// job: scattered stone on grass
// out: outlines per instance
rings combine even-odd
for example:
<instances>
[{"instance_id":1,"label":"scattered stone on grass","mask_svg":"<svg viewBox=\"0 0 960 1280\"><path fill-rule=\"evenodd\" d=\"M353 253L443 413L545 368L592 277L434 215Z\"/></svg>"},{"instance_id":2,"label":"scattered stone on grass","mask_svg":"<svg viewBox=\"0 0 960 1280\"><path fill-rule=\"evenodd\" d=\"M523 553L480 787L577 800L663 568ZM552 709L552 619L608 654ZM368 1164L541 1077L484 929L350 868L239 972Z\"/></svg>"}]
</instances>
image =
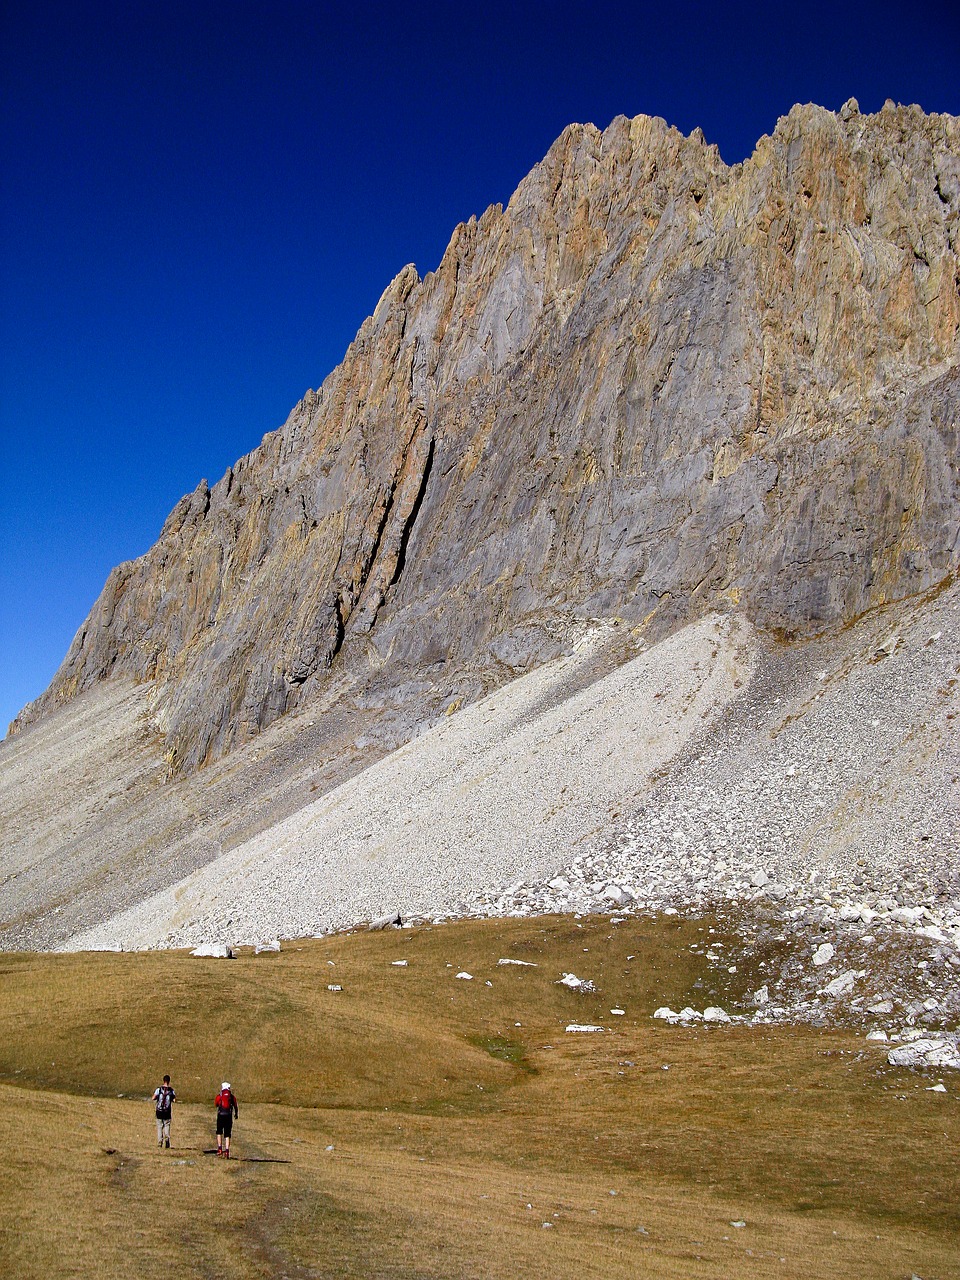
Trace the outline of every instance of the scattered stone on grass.
<instances>
[{"instance_id":1,"label":"scattered stone on grass","mask_svg":"<svg viewBox=\"0 0 960 1280\"><path fill-rule=\"evenodd\" d=\"M590 992L595 990L594 982L588 980L578 978L574 973L564 973L561 979L557 980L557 985L564 985L573 990L584 992Z\"/></svg>"},{"instance_id":2,"label":"scattered stone on grass","mask_svg":"<svg viewBox=\"0 0 960 1280\"><path fill-rule=\"evenodd\" d=\"M960 1070L960 1056L956 1044L945 1039L921 1038L891 1050L888 1054L888 1061L891 1065L921 1068L935 1068L948 1067Z\"/></svg>"},{"instance_id":3,"label":"scattered stone on grass","mask_svg":"<svg viewBox=\"0 0 960 1280\"><path fill-rule=\"evenodd\" d=\"M370 922L367 927L369 931L377 931L392 927L398 928L402 927L402 918L399 911L395 911L384 915Z\"/></svg>"}]
</instances>

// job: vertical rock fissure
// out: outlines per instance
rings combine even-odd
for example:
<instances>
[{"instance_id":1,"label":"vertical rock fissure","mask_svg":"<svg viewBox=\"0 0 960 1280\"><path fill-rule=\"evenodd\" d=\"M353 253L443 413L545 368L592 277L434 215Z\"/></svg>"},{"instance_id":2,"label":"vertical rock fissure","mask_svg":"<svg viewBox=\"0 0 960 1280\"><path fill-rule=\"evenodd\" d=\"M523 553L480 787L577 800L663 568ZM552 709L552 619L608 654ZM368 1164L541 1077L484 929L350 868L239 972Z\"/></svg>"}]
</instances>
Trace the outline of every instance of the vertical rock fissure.
<instances>
[{"instance_id":1,"label":"vertical rock fissure","mask_svg":"<svg viewBox=\"0 0 960 1280\"><path fill-rule=\"evenodd\" d=\"M402 528L395 571L388 586L394 586L399 580L405 567L407 549L423 503L433 465L435 441L431 438L428 445L427 455L420 484L409 515Z\"/></svg>"},{"instance_id":2,"label":"vertical rock fissure","mask_svg":"<svg viewBox=\"0 0 960 1280\"><path fill-rule=\"evenodd\" d=\"M351 630L363 634L371 630L388 589L397 576L397 567L408 535L407 531L419 505L432 458L433 440L427 429L425 420L421 417L412 433L390 496L389 509L386 513L360 589L360 599L350 619Z\"/></svg>"}]
</instances>

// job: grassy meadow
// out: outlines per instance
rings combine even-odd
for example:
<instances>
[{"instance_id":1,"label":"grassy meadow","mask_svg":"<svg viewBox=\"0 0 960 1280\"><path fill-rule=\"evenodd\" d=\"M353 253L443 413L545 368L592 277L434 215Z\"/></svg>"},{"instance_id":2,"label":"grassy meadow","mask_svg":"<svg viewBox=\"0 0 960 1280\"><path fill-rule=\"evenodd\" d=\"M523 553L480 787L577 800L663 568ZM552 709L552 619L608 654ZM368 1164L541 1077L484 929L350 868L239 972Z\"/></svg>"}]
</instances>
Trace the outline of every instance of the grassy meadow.
<instances>
[{"instance_id":1,"label":"grassy meadow","mask_svg":"<svg viewBox=\"0 0 960 1280\"><path fill-rule=\"evenodd\" d=\"M355 1277L400 1280L601 1277L946 1277L960 1275L960 1082L947 1078L947 1094L928 1091L935 1079L887 1066L884 1049L846 1032L806 1028L668 1027L649 1017L658 1005L729 1003L753 985L757 974L717 975L691 947L710 937L711 920L551 919L480 921L288 943L281 952L214 962L173 953L0 955L0 1274L21 1277ZM230 1079L241 1103L231 1162L215 1158L213 1098L222 1079ZM171 1150L157 1150L151 1094L166 1071L177 1089ZM596 992L578 993L557 983L566 971L595 982ZM603 1024L603 1034L566 1034L570 1022Z\"/></svg>"}]
</instances>

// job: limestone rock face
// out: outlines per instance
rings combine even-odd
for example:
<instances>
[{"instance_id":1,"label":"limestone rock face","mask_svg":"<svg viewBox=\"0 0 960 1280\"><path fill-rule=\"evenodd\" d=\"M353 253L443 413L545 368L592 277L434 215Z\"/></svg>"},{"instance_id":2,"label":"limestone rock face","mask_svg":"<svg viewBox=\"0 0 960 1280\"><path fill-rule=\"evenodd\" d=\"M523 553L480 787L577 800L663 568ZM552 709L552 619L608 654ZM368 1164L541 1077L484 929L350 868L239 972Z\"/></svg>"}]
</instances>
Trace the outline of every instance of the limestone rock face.
<instances>
[{"instance_id":1,"label":"limestone rock face","mask_svg":"<svg viewBox=\"0 0 960 1280\"><path fill-rule=\"evenodd\" d=\"M203 482L177 505L149 553L114 570L47 693L23 712L14 729L115 674L151 683L151 714L174 767L189 770L225 753L291 709L319 705L332 679L362 681L387 669L396 688L427 673L475 670L487 686L555 655L562 647L555 622L571 616L619 616L659 634L723 604L739 607L759 626L804 635L943 581L960 563L958 456L960 413L960 120L893 106L863 117L851 100L838 116L814 106L795 107L743 164L727 167L714 148L651 117L567 129L510 200L457 228L438 268L422 279L408 266L392 282L335 371L212 488Z\"/></svg>"}]
</instances>

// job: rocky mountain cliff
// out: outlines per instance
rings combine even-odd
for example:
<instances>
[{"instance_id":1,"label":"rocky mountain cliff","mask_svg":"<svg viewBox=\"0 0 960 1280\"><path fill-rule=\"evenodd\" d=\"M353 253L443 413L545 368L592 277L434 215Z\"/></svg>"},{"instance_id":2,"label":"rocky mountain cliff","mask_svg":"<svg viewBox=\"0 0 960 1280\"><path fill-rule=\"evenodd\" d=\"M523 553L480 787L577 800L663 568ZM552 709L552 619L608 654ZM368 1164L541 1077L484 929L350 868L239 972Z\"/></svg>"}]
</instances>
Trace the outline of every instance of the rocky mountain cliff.
<instances>
[{"instance_id":1,"label":"rocky mountain cliff","mask_svg":"<svg viewBox=\"0 0 960 1280\"><path fill-rule=\"evenodd\" d=\"M145 557L116 567L48 691L17 718L15 731L103 681L122 676L149 683L150 713L174 770L188 772L223 755L291 710L320 706L333 681L386 680L397 700L470 671L478 693L563 651L566 621L586 616L621 617L655 637L717 607L735 607L762 629L803 636L944 581L960 564L958 445L960 408L960 120L892 105L865 117L851 100L838 115L813 106L795 107L744 163L728 167L697 130L688 138L653 117L568 128L509 201L456 228L438 269L422 278L408 266L392 282L334 373L212 488L205 482L178 504Z\"/></svg>"}]
</instances>

